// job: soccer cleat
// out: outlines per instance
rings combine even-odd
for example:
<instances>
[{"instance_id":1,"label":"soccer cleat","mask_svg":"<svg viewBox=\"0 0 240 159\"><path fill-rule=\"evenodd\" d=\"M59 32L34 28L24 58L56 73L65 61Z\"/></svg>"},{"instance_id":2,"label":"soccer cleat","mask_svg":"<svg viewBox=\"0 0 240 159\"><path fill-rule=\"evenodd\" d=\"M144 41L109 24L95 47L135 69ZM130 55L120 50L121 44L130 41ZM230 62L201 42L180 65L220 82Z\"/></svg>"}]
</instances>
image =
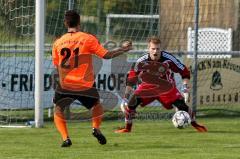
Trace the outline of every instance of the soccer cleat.
<instances>
[{"instance_id":1,"label":"soccer cleat","mask_svg":"<svg viewBox=\"0 0 240 159\"><path fill-rule=\"evenodd\" d=\"M98 142L102 145L106 144L106 142L107 142L105 137L101 132L99 129L93 128L93 130L92 135L97 138Z\"/></svg>"},{"instance_id":2,"label":"soccer cleat","mask_svg":"<svg viewBox=\"0 0 240 159\"><path fill-rule=\"evenodd\" d=\"M61 146L62 147L70 147L72 144L71 140L69 139L71 138L68 138L64 141L63 142Z\"/></svg>"},{"instance_id":3,"label":"soccer cleat","mask_svg":"<svg viewBox=\"0 0 240 159\"><path fill-rule=\"evenodd\" d=\"M125 128L121 128L117 130L115 130L115 133L130 133L132 131L130 130Z\"/></svg>"},{"instance_id":4,"label":"soccer cleat","mask_svg":"<svg viewBox=\"0 0 240 159\"><path fill-rule=\"evenodd\" d=\"M203 125L199 125L196 121L192 121L191 124L198 132L207 132L207 128L204 126Z\"/></svg>"},{"instance_id":5,"label":"soccer cleat","mask_svg":"<svg viewBox=\"0 0 240 159\"><path fill-rule=\"evenodd\" d=\"M130 133L131 132L132 124L133 123L128 123L127 122L126 127L120 128L116 130L115 129L115 133Z\"/></svg>"}]
</instances>

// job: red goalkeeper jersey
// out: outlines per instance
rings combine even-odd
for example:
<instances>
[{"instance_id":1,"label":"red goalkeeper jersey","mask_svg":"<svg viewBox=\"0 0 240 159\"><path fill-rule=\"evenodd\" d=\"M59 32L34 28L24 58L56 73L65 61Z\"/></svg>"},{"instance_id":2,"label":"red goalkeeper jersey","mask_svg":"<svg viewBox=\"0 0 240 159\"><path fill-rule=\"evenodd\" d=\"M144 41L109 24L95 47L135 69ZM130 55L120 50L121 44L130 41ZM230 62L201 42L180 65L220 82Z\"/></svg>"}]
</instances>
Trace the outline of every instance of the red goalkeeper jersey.
<instances>
[{"instance_id":1,"label":"red goalkeeper jersey","mask_svg":"<svg viewBox=\"0 0 240 159\"><path fill-rule=\"evenodd\" d=\"M154 61L150 58L149 54L144 55L138 59L131 69L128 73L127 81L127 85L134 85L138 83L143 83L151 85L159 85L163 87L167 87L167 85L176 86L174 77L174 73L178 73L180 74L182 78L186 78L190 79L190 72L188 68L170 53L163 51L162 50L160 58L158 61Z\"/></svg>"}]
</instances>

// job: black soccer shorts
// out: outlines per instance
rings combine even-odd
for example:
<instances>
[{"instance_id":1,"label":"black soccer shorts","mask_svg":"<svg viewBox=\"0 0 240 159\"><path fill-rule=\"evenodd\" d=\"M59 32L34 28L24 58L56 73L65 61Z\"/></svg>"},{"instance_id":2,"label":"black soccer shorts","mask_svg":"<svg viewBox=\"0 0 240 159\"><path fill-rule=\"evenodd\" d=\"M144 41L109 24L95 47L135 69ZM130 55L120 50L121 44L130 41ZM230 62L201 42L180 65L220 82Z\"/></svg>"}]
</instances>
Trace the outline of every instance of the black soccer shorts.
<instances>
[{"instance_id":1,"label":"black soccer shorts","mask_svg":"<svg viewBox=\"0 0 240 159\"><path fill-rule=\"evenodd\" d=\"M95 83L94 86L91 88L87 90L75 92L67 90L56 90L55 93L53 100L53 103L60 106L67 106L71 104L76 100L78 100L84 106L88 109L91 109L99 100L100 99L99 94L95 86Z\"/></svg>"}]
</instances>

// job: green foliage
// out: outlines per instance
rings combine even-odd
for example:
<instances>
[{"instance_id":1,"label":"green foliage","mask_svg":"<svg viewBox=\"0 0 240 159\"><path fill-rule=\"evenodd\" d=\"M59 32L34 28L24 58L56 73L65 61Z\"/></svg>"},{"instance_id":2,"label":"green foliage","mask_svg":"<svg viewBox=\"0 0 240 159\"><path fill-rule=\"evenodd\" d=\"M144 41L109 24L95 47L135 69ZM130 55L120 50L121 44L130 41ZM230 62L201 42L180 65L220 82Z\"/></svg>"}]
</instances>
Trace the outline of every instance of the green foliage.
<instances>
[{"instance_id":1,"label":"green foliage","mask_svg":"<svg viewBox=\"0 0 240 159\"><path fill-rule=\"evenodd\" d=\"M150 14L150 8L152 7L156 7L158 2L157 0L152 0L153 4L151 7L150 0L141 0L141 4L138 0L94 0L75 0L74 2L73 9L77 10L81 15L82 19L81 22L81 26L82 30L95 34L104 34L105 28L106 14L112 13L125 14ZM2 23L7 24L1 27L1 30L7 29L8 33L11 29L11 33L8 37L3 36L7 38L12 38L14 37L18 39L19 37L24 36L33 37L34 35L35 5L33 0L21 0L17 1L13 0L11 1L0 1L0 17ZM57 37L61 35L66 32L63 23L64 13L68 8L68 1L50 0L46 0L46 35L52 37ZM139 34L139 30L145 26L139 25L138 24L139 28L136 28L133 34ZM137 25L130 24L134 27ZM148 35L148 32L143 33ZM125 30L120 32L126 32ZM116 31L118 26L116 26ZM11 28L9 31L9 27ZM153 9L156 10L156 8ZM118 32L115 33L118 34Z\"/></svg>"},{"instance_id":2,"label":"green foliage","mask_svg":"<svg viewBox=\"0 0 240 159\"><path fill-rule=\"evenodd\" d=\"M135 0L126 0L118 1L114 0L114 1L105 0L104 3L104 7L103 7L104 9L103 10L104 14L113 13L118 13L118 14L120 13L129 14L136 9L136 2L133 1Z\"/></svg>"}]
</instances>

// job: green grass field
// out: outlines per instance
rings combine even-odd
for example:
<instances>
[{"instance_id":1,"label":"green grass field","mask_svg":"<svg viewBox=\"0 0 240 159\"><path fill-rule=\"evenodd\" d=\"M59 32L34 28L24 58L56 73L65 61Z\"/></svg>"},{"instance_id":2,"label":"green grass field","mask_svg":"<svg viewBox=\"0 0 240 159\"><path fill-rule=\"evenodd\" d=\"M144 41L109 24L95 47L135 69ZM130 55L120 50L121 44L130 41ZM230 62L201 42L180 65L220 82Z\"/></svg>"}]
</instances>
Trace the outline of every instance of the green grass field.
<instances>
[{"instance_id":1,"label":"green grass field","mask_svg":"<svg viewBox=\"0 0 240 159\"><path fill-rule=\"evenodd\" d=\"M61 148L60 145L62 141L52 122L46 123L44 128L39 129L33 128L0 128L0 159L104 159L176 159L240 159L239 151L240 147L240 123L239 118L201 118L199 123L205 123L209 129L209 133L199 133L190 127L185 129L178 129L174 128L170 120L146 121L136 121L133 132L129 134L117 134L112 131L117 127L123 125L122 121L107 121L103 123L102 130L108 139L108 143L105 145L99 145L96 139L92 137L90 122L73 122L68 125L73 143L72 147L68 148Z\"/></svg>"}]
</instances>

